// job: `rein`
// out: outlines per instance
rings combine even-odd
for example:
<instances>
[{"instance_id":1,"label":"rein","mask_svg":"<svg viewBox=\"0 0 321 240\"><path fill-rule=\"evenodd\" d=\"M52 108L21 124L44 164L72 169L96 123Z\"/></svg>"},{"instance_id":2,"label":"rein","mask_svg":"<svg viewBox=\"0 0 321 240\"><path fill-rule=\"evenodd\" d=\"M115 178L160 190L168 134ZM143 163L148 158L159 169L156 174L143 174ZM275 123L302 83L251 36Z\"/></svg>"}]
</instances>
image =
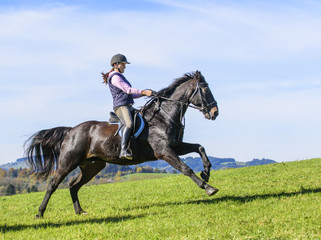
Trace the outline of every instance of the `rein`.
<instances>
[{"instance_id":1,"label":"rein","mask_svg":"<svg viewBox=\"0 0 321 240\"><path fill-rule=\"evenodd\" d=\"M142 109L142 114L144 111L146 106L150 104L152 102L156 102L158 109L163 111L170 121L176 125L178 127L183 130L185 127L185 118L183 114L183 107L186 106L186 110L189 107L196 109L200 111L205 114L210 112L210 106L214 106L218 104L215 100L210 103L208 103L205 97L202 92L202 87L206 87L209 85L206 83L199 83L198 81L195 89L188 101L186 102L181 101L162 96L157 96L157 94L152 98L148 101L146 103ZM180 112L180 125L176 123L168 113L162 108L159 99L162 99L170 101L177 103L181 105ZM201 99L201 103L202 105L201 107L193 105L191 105L190 100L194 98L197 94L199 94Z\"/></svg>"}]
</instances>

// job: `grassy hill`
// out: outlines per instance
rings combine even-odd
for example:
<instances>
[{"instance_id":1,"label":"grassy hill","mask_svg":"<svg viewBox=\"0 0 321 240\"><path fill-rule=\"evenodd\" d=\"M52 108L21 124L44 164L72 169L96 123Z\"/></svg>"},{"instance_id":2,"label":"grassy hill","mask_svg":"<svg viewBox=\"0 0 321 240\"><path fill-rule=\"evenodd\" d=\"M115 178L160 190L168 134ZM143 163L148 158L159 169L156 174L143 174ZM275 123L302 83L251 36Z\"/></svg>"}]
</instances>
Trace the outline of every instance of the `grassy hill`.
<instances>
[{"instance_id":1,"label":"grassy hill","mask_svg":"<svg viewBox=\"0 0 321 240\"><path fill-rule=\"evenodd\" d=\"M89 214L84 216L75 216L68 189L57 190L49 203L44 219L35 220L34 217L43 198L44 192L17 195L0 198L0 239L321 239L321 158L303 161L274 164L245 168L214 171L209 183L221 190L214 196L210 198L189 179L182 175L168 175L162 178L83 187L79 195L82 206Z\"/></svg>"}]
</instances>

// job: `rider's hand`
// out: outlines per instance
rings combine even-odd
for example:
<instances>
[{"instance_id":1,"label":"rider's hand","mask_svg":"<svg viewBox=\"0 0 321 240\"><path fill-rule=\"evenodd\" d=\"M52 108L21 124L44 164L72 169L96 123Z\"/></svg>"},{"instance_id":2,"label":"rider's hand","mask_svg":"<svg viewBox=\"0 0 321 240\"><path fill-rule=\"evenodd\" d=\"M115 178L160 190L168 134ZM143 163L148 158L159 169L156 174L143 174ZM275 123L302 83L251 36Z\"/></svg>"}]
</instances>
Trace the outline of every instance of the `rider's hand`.
<instances>
[{"instance_id":1,"label":"rider's hand","mask_svg":"<svg viewBox=\"0 0 321 240\"><path fill-rule=\"evenodd\" d=\"M153 92L152 90L142 90L142 95L148 96L148 97L152 96Z\"/></svg>"}]
</instances>

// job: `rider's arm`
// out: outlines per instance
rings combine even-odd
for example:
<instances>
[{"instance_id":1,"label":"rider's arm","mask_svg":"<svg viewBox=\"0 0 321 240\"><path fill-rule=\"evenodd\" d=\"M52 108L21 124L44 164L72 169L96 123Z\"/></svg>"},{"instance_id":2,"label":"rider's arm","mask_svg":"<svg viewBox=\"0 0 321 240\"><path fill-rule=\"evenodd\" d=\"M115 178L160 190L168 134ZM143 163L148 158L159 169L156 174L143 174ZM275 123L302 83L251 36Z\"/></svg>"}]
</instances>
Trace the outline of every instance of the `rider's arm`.
<instances>
[{"instance_id":1,"label":"rider's arm","mask_svg":"<svg viewBox=\"0 0 321 240\"><path fill-rule=\"evenodd\" d=\"M116 75L114 75L111 80L111 84L115 86L123 91L128 94L133 94L133 97L140 97L142 95L142 91L138 89L132 87L125 82L123 80L120 76Z\"/></svg>"}]
</instances>

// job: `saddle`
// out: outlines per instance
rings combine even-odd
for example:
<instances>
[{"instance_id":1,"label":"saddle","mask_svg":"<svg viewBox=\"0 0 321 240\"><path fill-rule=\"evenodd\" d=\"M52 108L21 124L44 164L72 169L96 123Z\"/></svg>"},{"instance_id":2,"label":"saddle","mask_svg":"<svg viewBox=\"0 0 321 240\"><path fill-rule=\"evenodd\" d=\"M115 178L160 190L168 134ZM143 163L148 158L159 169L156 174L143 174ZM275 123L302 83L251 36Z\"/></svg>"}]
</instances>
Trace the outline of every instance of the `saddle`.
<instances>
[{"instance_id":1,"label":"saddle","mask_svg":"<svg viewBox=\"0 0 321 240\"><path fill-rule=\"evenodd\" d=\"M145 123L142 116L141 115L138 111L133 111L132 114L134 122L133 131L132 135L133 135L135 139L138 138L144 129L145 125ZM110 114L109 123L116 124L120 125L119 126L118 129L114 135L115 136L117 136L124 125L124 124L118 117L114 112L110 112Z\"/></svg>"}]
</instances>

